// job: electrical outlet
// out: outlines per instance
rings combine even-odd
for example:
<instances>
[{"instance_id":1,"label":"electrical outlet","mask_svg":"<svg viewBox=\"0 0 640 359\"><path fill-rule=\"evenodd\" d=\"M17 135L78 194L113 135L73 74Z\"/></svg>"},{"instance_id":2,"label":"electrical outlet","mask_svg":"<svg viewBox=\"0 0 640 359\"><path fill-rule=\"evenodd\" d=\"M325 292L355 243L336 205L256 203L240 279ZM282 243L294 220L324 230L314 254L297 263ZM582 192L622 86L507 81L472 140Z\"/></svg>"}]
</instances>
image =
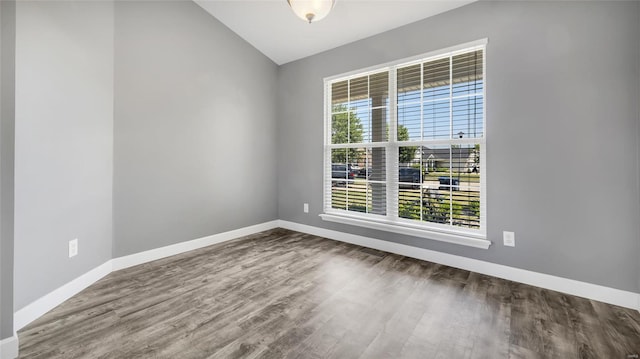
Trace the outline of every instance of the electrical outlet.
<instances>
[{"instance_id":1,"label":"electrical outlet","mask_svg":"<svg viewBox=\"0 0 640 359\"><path fill-rule=\"evenodd\" d=\"M69 258L76 256L78 253L78 240L77 238L70 241L68 246Z\"/></svg>"},{"instance_id":2,"label":"electrical outlet","mask_svg":"<svg viewBox=\"0 0 640 359\"><path fill-rule=\"evenodd\" d=\"M308 203L304 203L303 209L304 213L308 213L309 211L309 205Z\"/></svg>"},{"instance_id":3,"label":"electrical outlet","mask_svg":"<svg viewBox=\"0 0 640 359\"><path fill-rule=\"evenodd\" d=\"M515 246L515 232L503 231L503 242L504 246L516 247Z\"/></svg>"}]
</instances>

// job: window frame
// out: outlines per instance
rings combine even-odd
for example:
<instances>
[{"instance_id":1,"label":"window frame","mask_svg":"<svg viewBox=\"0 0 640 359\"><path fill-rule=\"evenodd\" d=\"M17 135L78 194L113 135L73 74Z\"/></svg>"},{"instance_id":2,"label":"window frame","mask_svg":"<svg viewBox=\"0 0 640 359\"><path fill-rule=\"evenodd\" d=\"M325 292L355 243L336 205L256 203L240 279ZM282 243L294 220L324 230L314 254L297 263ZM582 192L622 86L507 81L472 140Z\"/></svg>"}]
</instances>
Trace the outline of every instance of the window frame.
<instances>
[{"instance_id":1,"label":"window frame","mask_svg":"<svg viewBox=\"0 0 640 359\"><path fill-rule=\"evenodd\" d=\"M489 40L485 39L470 42L383 64L324 78L324 94L323 185L323 213L319 214L323 220L375 229L407 235L485 249L489 248L491 242L487 240L486 225L486 138L486 65L487 59L486 48ZM483 49L483 109L482 137L457 139L453 138L439 140L397 141L398 114L397 109L398 94L397 89L397 70L409 66L474 51ZM478 230L450 225L398 217L399 190L397 184L399 166L396 166L400 146L424 146L425 142L436 145L461 145L480 144L480 221ZM375 74L387 71L389 78L388 86L389 94L388 112L389 134L386 142L373 142L354 144L332 144L331 134L332 118L331 87L333 83ZM386 214L384 215L335 209L331 205L332 178L331 169L331 150L337 147L354 147L361 148L384 147L386 154ZM455 99L450 97L451 102Z\"/></svg>"}]
</instances>

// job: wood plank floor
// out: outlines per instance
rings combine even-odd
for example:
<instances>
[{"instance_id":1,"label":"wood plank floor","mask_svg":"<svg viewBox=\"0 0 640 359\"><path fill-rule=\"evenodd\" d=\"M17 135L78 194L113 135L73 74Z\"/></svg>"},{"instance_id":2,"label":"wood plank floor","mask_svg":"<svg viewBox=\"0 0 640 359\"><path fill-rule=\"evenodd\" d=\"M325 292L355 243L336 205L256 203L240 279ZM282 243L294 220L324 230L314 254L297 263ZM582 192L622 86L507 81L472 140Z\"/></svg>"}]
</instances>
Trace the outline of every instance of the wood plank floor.
<instances>
[{"instance_id":1,"label":"wood plank floor","mask_svg":"<svg viewBox=\"0 0 640 359\"><path fill-rule=\"evenodd\" d=\"M20 358L399 358L584 358L627 359L630 354L640 353L640 314L635 311L457 269L286 230L276 229L112 273L29 325L19 332Z\"/></svg>"}]
</instances>

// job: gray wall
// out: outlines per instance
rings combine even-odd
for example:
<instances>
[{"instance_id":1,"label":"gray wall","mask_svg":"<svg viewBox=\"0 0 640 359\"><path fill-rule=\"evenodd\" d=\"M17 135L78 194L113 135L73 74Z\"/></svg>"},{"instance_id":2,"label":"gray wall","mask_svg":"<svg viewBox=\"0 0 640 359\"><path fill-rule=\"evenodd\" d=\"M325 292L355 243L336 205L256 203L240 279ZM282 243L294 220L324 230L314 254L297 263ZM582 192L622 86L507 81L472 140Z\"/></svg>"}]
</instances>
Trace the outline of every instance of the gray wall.
<instances>
[{"instance_id":1,"label":"gray wall","mask_svg":"<svg viewBox=\"0 0 640 359\"><path fill-rule=\"evenodd\" d=\"M191 1L127 2L115 4L115 60L114 257L125 255L277 219L275 117L276 65Z\"/></svg>"},{"instance_id":2,"label":"gray wall","mask_svg":"<svg viewBox=\"0 0 640 359\"><path fill-rule=\"evenodd\" d=\"M13 277L14 217L14 137L15 115L15 1L0 1L0 340L13 336Z\"/></svg>"},{"instance_id":3,"label":"gray wall","mask_svg":"<svg viewBox=\"0 0 640 359\"><path fill-rule=\"evenodd\" d=\"M16 75L15 222L15 306L17 310L110 259L112 246L113 99L113 4L107 1L77 2L21 2L17 6ZM68 240L79 238L79 255L68 259Z\"/></svg>"},{"instance_id":4,"label":"gray wall","mask_svg":"<svg viewBox=\"0 0 640 359\"><path fill-rule=\"evenodd\" d=\"M477 2L476 3L360 41L282 66L278 77L278 163L279 173L291 174L279 177L279 218L285 220L372 237L631 291L640 292L638 255L640 251L638 220L640 216L638 178L638 135L640 59L638 37L640 33L640 2ZM487 120L488 238L495 243L487 251L322 221L317 215L322 212L323 78L350 71L487 37ZM515 230L517 248L502 247L502 230ZM310 202L310 214L302 212L302 202Z\"/></svg>"}]
</instances>

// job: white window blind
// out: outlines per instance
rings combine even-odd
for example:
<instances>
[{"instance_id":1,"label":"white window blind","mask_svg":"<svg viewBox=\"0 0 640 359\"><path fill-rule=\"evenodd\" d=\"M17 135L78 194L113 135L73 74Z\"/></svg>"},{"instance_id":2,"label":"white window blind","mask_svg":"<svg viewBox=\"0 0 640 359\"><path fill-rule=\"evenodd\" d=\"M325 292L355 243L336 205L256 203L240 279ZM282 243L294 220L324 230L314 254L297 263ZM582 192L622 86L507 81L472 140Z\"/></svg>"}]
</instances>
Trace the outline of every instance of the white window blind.
<instances>
[{"instance_id":1,"label":"white window blind","mask_svg":"<svg viewBox=\"0 0 640 359\"><path fill-rule=\"evenodd\" d=\"M325 135L324 219L394 231L480 247L489 247L486 239L485 160L485 40L465 46L445 50L408 61L402 61L361 72L325 80Z\"/></svg>"}]
</instances>

